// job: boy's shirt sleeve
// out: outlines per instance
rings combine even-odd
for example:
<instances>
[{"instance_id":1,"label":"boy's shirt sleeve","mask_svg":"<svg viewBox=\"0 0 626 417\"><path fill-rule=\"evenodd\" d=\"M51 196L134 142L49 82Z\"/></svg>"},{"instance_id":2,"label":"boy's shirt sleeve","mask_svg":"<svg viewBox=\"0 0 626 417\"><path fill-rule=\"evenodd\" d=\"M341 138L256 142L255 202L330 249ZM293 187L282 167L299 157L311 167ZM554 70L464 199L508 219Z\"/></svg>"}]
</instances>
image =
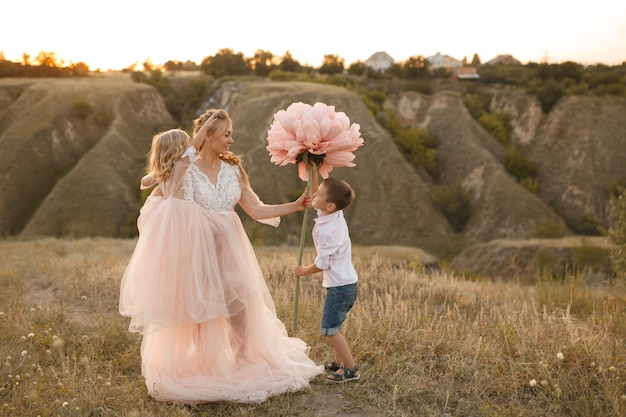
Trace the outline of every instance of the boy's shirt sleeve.
<instances>
[{"instance_id":1,"label":"boy's shirt sleeve","mask_svg":"<svg viewBox=\"0 0 626 417\"><path fill-rule=\"evenodd\" d=\"M317 248L317 255L314 262L317 267L322 270L326 270L330 267L330 263L333 255L337 252L337 240L332 234L324 233L320 233Z\"/></svg>"}]
</instances>

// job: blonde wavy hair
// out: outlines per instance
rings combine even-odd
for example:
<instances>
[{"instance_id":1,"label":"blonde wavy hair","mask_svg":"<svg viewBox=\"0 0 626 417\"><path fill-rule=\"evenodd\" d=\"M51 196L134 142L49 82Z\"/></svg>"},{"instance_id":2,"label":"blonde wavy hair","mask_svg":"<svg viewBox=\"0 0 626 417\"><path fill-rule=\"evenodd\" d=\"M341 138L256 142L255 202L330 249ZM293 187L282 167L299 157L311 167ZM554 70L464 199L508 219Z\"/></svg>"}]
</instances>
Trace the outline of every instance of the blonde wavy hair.
<instances>
[{"instance_id":1,"label":"blonde wavy hair","mask_svg":"<svg viewBox=\"0 0 626 417\"><path fill-rule=\"evenodd\" d=\"M179 160L184 152L191 144L191 138L187 133L179 129L172 129L158 134L153 137L147 165L146 172L151 175L157 181L164 181L171 175L175 161Z\"/></svg>"},{"instance_id":2,"label":"blonde wavy hair","mask_svg":"<svg viewBox=\"0 0 626 417\"><path fill-rule=\"evenodd\" d=\"M206 137L219 136L222 134L228 129L232 127L232 121L227 112L222 109L208 109L193 121L193 131L195 135L206 121L215 114L215 120L207 130ZM245 182L248 183L248 177L242 166L242 160L241 156L236 155L231 152L224 154L220 154L219 158L225 162L229 163L229 164L238 166Z\"/></svg>"}]
</instances>

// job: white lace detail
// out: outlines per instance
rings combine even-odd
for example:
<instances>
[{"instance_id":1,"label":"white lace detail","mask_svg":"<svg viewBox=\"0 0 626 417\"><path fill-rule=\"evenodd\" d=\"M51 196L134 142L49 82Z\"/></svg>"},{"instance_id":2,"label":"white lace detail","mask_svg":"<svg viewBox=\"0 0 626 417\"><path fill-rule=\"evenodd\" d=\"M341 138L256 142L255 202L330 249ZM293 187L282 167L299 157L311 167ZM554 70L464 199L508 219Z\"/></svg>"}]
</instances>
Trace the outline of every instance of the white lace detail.
<instances>
[{"instance_id":1,"label":"white lace detail","mask_svg":"<svg viewBox=\"0 0 626 417\"><path fill-rule=\"evenodd\" d=\"M239 180L241 173L239 167L220 161L220 170L218 174L216 185L212 184L209 179L204 173L200 171L196 165L192 164L185 174L183 187L184 195L184 199L188 201L194 201L207 209L224 213L234 213L234 208L241 197L241 188Z\"/></svg>"}]
</instances>

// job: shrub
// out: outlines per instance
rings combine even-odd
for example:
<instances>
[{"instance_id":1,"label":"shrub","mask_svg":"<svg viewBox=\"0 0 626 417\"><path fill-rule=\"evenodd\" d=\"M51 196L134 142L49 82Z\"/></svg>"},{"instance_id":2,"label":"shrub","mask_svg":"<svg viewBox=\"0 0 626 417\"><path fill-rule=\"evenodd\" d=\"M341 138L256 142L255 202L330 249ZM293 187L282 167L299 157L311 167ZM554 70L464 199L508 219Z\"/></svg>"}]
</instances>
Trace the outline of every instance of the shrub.
<instances>
[{"instance_id":1,"label":"shrub","mask_svg":"<svg viewBox=\"0 0 626 417\"><path fill-rule=\"evenodd\" d=\"M576 249L573 256L575 265L584 269L590 269L595 272L596 271L605 269L607 264L609 263L609 254L607 250L590 244L586 239L582 239L582 245Z\"/></svg>"},{"instance_id":2,"label":"shrub","mask_svg":"<svg viewBox=\"0 0 626 417\"><path fill-rule=\"evenodd\" d=\"M619 197L623 192L626 186L626 181L618 180L612 180L608 187L609 197Z\"/></svg>"},{"instance_id":3,"label":"shrub","mask_svg":"<svg viewBox=\"0 0 626 417\"><path fill-rule=\"evenodd\" d=\"M425 129L419 129L414 127L410 127L405 129L401 129L394 137L395 143L414 165L422 167L433 177L437 177L437 170L436 151L432 145L438 143L437 139L432 138ZM430 147L426 145L431 145Z\"/></svg>"},{"instance_id":4,"label":"shrub","mask_svg":"<svg viewBox=\"0 0 626 417\"><path fill-rule=\"evenodd\" d=\"M383 107L383 104L387 97L387 96L383 90L378 88L371 90L366 90L360 93L361 98L367 107L371 114L376 115L380 112Z\"/></svg>"},{"instance_id":5,"label":"shrub","mask_svg":"<svg viewBox=\"0 0 626 417\"><path fill-rule=\"evenodd\" d=\"M489 104L491 100L491 96L483 94L473 93L465 95L463 102L472 117L477 120L484 114L488 112L489 108Z\"/></svg>"},{"instance_id":6,"label":"shrub","mask_svg":"<svg viewBox=\"0 0 626 417\"><path fill-rule=\"evenodd\" d=\"M434 188L433 193L436 207L442 212L449 222L454 230L458 232L462 230L470 218L472 213L471 206L471 197L469 193L463 189L458 181L451 186L438 186Z\"/></svg>"},{"instance_id":7,"label":"shrub","mask_svg":"<svg viewBox=\"0 0 626 417\"><path fill-rule=\"evenodd\" d=\"M114 118L114 113L108 108L100 108L94 115L94 117L95 123L102 127L107 127L110 125Z\"/></svg>"},{"instance_id":8,"label":"shrub","mask_svg":"<svg viewBox=\"0 0 626 417\"><path fill-rule=\"evenodd\" d=\"M535 254L534 262L535 268L535 272L548 277L552 279L563 275L564 271L558 256L554 252L547 248L542 247L537 250Z\"/></svg>"},{"instance_id":9,"label":"shrub","mask_svg":"<svg viewBox=\"0 0 626 417\"><path fill-rule=\"evenodd\" d=\"M389 110L384 113L378 115L378 120L382 124L391 132L394 142L404 156L414 165L423 168L435 180L438 176L438 171L436 155L436 148L440 142L436 136L429 134L426 129L409 126L403 126L400 120L393 111Z\"/></svg>"},{"instance_id":10,"label":"shrub","mask_svg":"<svg viewBox=\"0 0 626 417\"><path fill-rule=\"evenodd\" d=\"M558 220L546 219L545 218L540 220L540 221L535 228L533 233L533 237L542 238L559 238L563 237L567 234L567 230L563 222Z\"/></svg>"},{"instance_id":11,"label":"shrub","mask_svg":"<svg viewBox=\"0 0 626 417\"><path fill-rule=\"evenodd\" d=\"M509 145L505 155L505 164L504 162L505 169L519 181L528 178L536 178L537 172L536 165L531 161L526 153L522 149L518 148L513 145Z\"/></svg>"},{"instance_id":12,"label":"shrub","mask_svg":"<svg viewBox=\"0 0 626 417\"><path fill-rule=\"evenodd\" d=\"M429 95L433 93L432 85L426 80L408 80L404 82L404 91L412 91L417 92L423 94Z\"/></svg>"},{"instance_id":13,"label":"shrub","mask_svg":"<svg viewBox=\"0 0 626 417\"><path fill-rule=\"evenodd\" d=\"M286 71L278 69L272 70L269 74L269 79L276 81L302 81L302 74L296 72Z\"/></svg>"},{"instance_id":14,"label":"shrub","mask_svg":"<svg viewBox=\"0 0 626 417\"><path fill-rule=\"evenodd\" d=\"M511 115L506 112L499 112L495 113L483 113L478 119L478 123L488 132L500 142L505 145L508 144L512 128L511 123Z\"/></svg>"},{"instance_id":15,"label":"shrub","mask_svg":"<svg viewBox=\"0 0 626 417\"><path fill-rule=\"evenodd\" d=\"M545 114L549 113L556 104L565 94L565 87L560 82L550 79L543 81L539 78L535 78L528 83L527 90L529 93L534 95L539 99L542 110Z\"/></svg>"},{"instance_id":16,"label":"shrub","mask_svg":"<svg viewBox=\"0 0 626 417\"><path fill-rule=\"evenodd\" d=\"M131 73L131 80L135 82L142 83L147 83L148 81L148 76L144 73L139 71L135 71Z\"/></svg>"},{"instance_id":17,"label":"shrub","mask_svg":"<svg viewBox=\"0 0 626 417\"><path fill-rule=\"evenodd\" d=\"M584 213L575 227L575 232L585 235L602 235L604 227L602 223L599 219L588 213Z\"/></svg>"},{"instance_id":18,"label":"shrub","mask_svg":"<svg viewBox=\"0 0 626 417\"><path fill-rule=\"evenodd\" d=\"M75 102L73 106L73 111L76 116L82 120L85 120L92 112L92 107L89 103L84 100L80 100L76 102Z\"/></svg>"},{"instance_id":19,"label":"shrub","mask_svg":"<svg viewBox=\"0 0 626 417\"><path fill-rule=\"evenodd\" d=\"M536 178L526 177L519 181L519 185L530 192L534 194L536 194L539 187L538 181Z\"/></svg>"}]
</instances>

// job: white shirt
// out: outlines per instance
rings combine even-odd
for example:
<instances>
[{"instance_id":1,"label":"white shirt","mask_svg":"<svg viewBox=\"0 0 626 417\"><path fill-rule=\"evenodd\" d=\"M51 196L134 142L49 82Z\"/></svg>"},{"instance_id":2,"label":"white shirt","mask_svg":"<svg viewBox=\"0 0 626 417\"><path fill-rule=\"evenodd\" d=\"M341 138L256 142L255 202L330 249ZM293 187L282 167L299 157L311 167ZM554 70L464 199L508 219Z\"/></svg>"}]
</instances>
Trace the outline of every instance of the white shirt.
<instances>
[{"instance_id":1,"label":"white shirt","mask_svg":"<svg viewBox=\"0 0 626 417\"><path fill-rule=\"evenodd\" d=\"M341 209L337 211L324 216L318 210L318 216L315 220L312 234L315 247L317 251L317 255L315 259L315 265L323 271L323 277L322 286L326 288L346 285L355 283L359 280L352 263L351 256L351 242L347 225Z\"/></svg>"}]
</instances>

